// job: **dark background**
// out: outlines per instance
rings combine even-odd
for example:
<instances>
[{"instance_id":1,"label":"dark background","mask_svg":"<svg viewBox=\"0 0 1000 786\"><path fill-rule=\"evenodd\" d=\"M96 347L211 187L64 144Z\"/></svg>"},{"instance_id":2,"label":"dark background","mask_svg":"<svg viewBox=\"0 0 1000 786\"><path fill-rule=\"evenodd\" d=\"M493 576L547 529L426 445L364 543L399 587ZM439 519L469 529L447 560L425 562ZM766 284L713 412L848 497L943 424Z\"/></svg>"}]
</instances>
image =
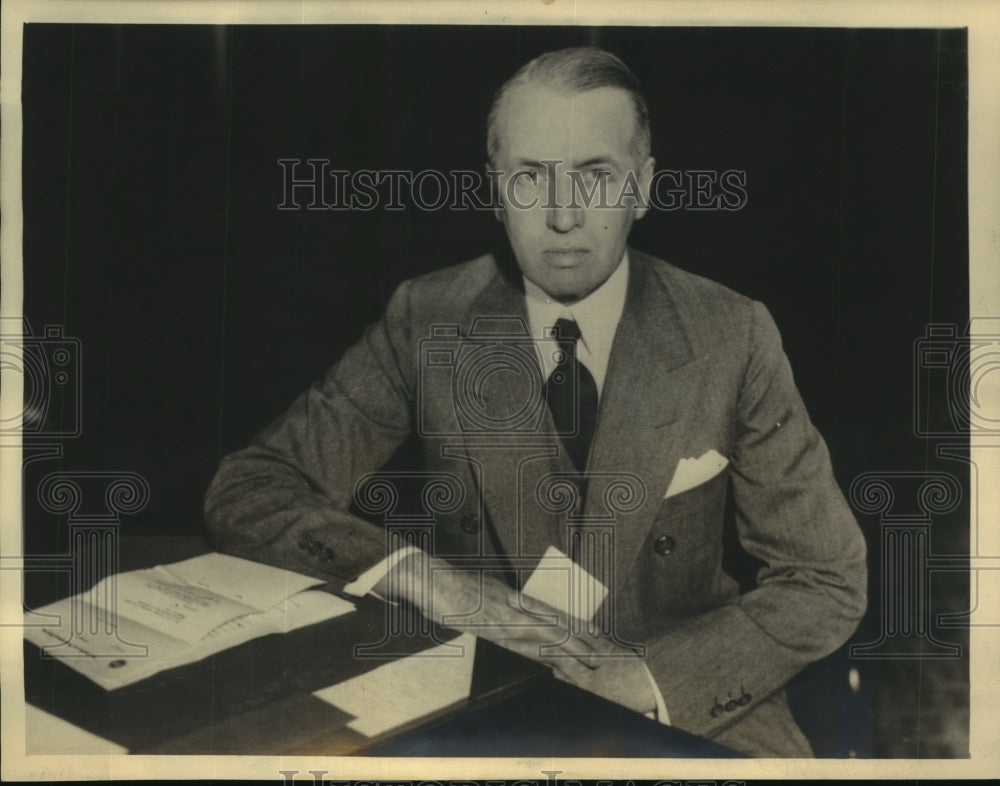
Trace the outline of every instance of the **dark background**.
<instances>
[{"instance_id":1,"label":"dark background","mask_svg":"<svg viewBox=\"0 0 1000 786\"><path fill-rule=\"evenodd\" d=\"M589 42L617 52L633 67L648 94L657 168L746 171L748 204L739 212L652 211L632 232L633 245L766 302L778 323L803 397L830 450L843 489L864 471L942 471L966 478L964 464L934 458L933 441L914 434L914 343L932 322L965 326L969 315L966 180L967 84L965 31L357 26L325 27L27 25L24 38L23 155L25 313L36 333L53 324L82 343L76 371L82 400L52 398L46 418L80 423L80 435L58 440L63 454L26 466L26 554L66 552L67 521L40 510L34 492L42 476L54 471L128 471L144 476L152 492L146 509L121 521L124 535L199 534L202 496L221 455L242 445L322 373L380 312L399 280L475 257L500 237L493 213L468 211L282 211L282 158L328 158L333 169L482 169L485 158L485 118L493 90L520 65L544 50ZM792 698L820 755L965 756L967 751L968 660L850 661L844 650L804 673ZM854 641L874 641L880 631L880 526L876 517L859 515L871 550L871 610ZM932 552L968 553L968 505L934 520ZM968 608L968 576L961 572L934 577L934 613ZM61 590L50 577L28 577L28 605L53 599ZM927 385L920 390L920 406L945 413L948 391ZM845 685L849 666L861 672L862 690L854 696ZM942 640L966 644L966 631L935 631Z\"/></svg>"}]
</instances>

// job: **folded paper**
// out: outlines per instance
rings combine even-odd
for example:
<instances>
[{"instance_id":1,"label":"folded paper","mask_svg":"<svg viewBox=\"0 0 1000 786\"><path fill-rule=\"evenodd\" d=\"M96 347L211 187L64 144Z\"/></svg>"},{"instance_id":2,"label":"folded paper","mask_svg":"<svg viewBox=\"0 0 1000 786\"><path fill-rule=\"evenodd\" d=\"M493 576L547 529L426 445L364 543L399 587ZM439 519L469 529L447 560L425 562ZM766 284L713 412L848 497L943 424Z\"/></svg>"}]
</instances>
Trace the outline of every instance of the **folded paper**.
<instances>
[{"instance_id":1,"label":"folded paper","mask_svg":"<svg viewBox=\"0 0 1000 786\"><path fill-rule=\"evenodd\" d=\"M605 585L554 546L550 546L523 587L522 594L542 602L583 622L591 621L607 595L608 591Z\"/></svg>"}]
</instances>

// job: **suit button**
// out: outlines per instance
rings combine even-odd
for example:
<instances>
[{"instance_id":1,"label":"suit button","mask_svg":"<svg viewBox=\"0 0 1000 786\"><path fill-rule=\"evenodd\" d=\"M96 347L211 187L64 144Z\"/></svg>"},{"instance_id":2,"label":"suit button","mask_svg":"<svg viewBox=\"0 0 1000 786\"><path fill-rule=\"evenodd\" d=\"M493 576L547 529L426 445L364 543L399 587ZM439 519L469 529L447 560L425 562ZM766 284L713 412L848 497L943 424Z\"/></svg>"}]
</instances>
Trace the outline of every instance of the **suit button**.
<instances>
[{"instance_id":1,"label":"suit button","mask_svg":"<svg viewBox=\"0 0 1000 786\"><path fill-rule=\"evenodd\" d=\"M669 554L673 551L676 545L675 539L667 535L665 535L658 538L654 543L654 549L656 553L662 556Z\"/></svg>"},{"instance_id":2,"label":"suit button","mask_svg":"<svg viewBox=\"0 0 1000 786\"><path fill-rule=\"evenodd\" d=\"M469 534L477 534L479 531L479 519L477 515L469 513L464 515L461 520L461 527L463 531Z\"/></svg>"},{"instance_id":3,"label":"suit button","mask_svg":"<svg viewBox=\"0 0 1000 786\"><path fill-rule=\"evenodd\" d=\"M306 547L307 552L312 556L316 555L322 548L322 544L316 540L312 540Z\"/></svg>"},{"instance_id":4,"label":"suit button","mask_svg":"<svg viewBox=\"0 0 1000 786\"><path fill-rule=\"evenodd\" d=\"M329 548L324 548L322 553L319 557L319 561L326 563L331 561L334 557L334 551Z\"/></svg>"}]
</instances>

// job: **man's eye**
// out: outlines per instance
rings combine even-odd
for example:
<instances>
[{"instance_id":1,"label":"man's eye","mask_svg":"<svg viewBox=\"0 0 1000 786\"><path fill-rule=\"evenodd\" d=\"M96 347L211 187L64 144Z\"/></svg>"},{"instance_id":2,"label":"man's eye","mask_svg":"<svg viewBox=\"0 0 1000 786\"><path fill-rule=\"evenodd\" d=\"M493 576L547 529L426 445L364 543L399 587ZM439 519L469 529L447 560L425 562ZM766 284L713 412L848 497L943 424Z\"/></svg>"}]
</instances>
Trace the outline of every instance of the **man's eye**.
<instances>
[{"instance_id":1,"label":"man's eye","mask_svg":"<svg viewBox=\"0 0 1000 786\"><path fill-rule=\"evenodd\" d=\"M515 173L511 178L516 185L523 187L527 187L535 185L541 182L545 178L536 170L528 169L524 169Z\"/></svg>"}]
</instances>

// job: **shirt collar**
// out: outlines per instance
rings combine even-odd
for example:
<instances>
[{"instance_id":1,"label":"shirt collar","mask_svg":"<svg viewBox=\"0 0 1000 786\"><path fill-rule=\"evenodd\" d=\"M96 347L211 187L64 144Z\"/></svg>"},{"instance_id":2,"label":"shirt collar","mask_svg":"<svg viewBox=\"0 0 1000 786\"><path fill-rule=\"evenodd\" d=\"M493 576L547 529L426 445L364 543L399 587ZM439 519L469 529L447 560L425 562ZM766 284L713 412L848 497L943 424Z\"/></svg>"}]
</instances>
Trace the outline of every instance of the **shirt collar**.
<instances>
[{"instance_id":1,"label":"shirt collar","mask_svg":"<svg viewBox=\"0 0 1000 786\"><path fill-rule=\"evenodd\" d=\"M560 317L574 320L580 329L582 342L590 355L609 356L617 327L624 309L628 283L629 269L628 251L626 250L617 268L603 284L583 299L569 306L560 303L552 299L537 285L525 278L524 282L525 294L532 325L553 326Z\"/></svg>"}]
</instances>

